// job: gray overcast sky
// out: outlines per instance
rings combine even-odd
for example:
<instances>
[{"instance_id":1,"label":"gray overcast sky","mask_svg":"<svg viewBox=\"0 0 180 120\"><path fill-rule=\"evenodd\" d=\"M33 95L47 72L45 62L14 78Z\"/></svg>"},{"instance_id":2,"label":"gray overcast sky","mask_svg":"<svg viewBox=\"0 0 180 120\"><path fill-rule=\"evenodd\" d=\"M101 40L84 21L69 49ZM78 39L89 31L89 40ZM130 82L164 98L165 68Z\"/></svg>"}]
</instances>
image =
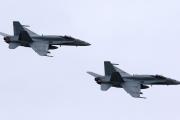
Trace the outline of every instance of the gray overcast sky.
<instances>
[{"instance_id":1,"label":"gray overcast sky","mask_svg":"<svg viewBox=\"0 0 180 120\"><path fill-rule=\"evenodd\" d=\"M180 47L180 4L179 0L28 0L2 0L0 9L1 13L0 26L0 31L12 34L12 20L19 20L22 24L26 24L30 25L32 30L40 34L50 34L69 35L90 42L93 46L85 47L63 47L52 52L53 58L43 57L39 56L31 49L20 47L15 50L9 50L7 44L3 42L3 38L1 37L0 53L1 57L0 68L1 75L0 84L0 120L83 120L120 120L118 119L127 120L150 120L154 119L161 120L179 120L180 106L180 86L154 86L150 89L144 91L144 95L148 99L135 99L129 96L124 90L113 88L106 92L101 92L98 85L94 82L94 78L85 73L89 70L102 74L104 74L103 61L109 60L115 63L119 63L119 67L132 74L161 74L175 79L180 80L180 59L179 55Z\"/></svg>"}]
</instances>

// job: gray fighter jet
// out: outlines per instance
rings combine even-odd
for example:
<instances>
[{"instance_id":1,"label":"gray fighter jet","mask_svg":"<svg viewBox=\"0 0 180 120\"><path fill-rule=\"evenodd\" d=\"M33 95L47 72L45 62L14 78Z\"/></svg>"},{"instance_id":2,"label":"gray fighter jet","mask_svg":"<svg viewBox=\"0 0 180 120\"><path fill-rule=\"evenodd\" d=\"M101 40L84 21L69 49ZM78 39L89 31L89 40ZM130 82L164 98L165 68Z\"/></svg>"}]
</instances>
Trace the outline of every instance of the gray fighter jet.
<instances>
[{"instance_id":1,"label":"gray fighter jet","mask_svg":"<svg viewBox=\"0 0 180 120\"><path fill-rule=\"evenodd\" d=\"M28 29L26 28L30 26L25 25L21 25L20 22L16 21L13 22L14 31L14 35L10 35L0 32L0 35L4 36L4 38L5 42L9 44L9 48L12 49L14 49L18 47L19 46L30 47L37 53L41 56L48 56L48 53L51 53L47 50L51 50L59 48L55 45L60 45L60 46L64 45L71 46L89 46L90 44L86 42L74 38L69 36L64 36L46 35L39 35L35 33Z\"/></svg>"},{"instance_id":2,"label":"gray fighter jet","mask_svg":"<svg viewBox=\"0 0 180 120\"><path fill-rule=\"evenodd\" d=\"M147 85L179 85L180 83L180 82L160 75L131 75L116 67L115 65L119 65L117 64L112 64L111 62L107 61L104 62L105 76L100 75L92 72L86 72L89 74L95 77L95 81L101 86L101 90L103 91L107 91L110 87L113 87L122 88L133 97L138 98L144 98L139 95L142 94L141 89L146 89L150 87Z\"/></svg>"}]
</instances>

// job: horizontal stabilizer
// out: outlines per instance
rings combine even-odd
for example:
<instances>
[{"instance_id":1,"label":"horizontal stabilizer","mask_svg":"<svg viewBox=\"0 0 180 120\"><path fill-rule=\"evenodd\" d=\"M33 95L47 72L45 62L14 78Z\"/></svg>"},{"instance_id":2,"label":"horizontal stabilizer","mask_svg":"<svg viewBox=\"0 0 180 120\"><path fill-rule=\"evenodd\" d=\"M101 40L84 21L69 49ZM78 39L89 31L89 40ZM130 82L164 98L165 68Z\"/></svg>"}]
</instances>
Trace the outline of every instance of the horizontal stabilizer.
<instances>
[{"instance_id":1,"label":"horizontal stabilizer","mask_svg":"<svg viewBox=\"0 0 180 120\"><path fill-rule=\"evenodd\" d=\"M0 32L0 35L6 37L7 36L11 36L5 33Z\"/></svg>"},{"instance_id":2,"label":"horizontal stabilizer","mask_svg":"<svg viewBox=\"0 0 180 120\"><path fill-rule=\"evenodd\" d=\"M14 49L18 47L19 46L21 45L18 43L9 43L9 49Z\"/></svg>"},{"instance_id":3,"label":"horizontal stabilizer","mask_svg":"<svg viewBox=\"0 0 180 120\"><path fill-rule=\"evenodd\" d=\"M103 91L107 91L111 86L111 84L101 84L101 90Z\"/></svg>"},{"instance_id":4,"label":"horizontal stabilizer","mask_svg":"<svg viewBox=\"0 0 180 120\"><path fill-rule=\"evenodd\" d=\"M103 76L92 72L86 72L92 76L97 77L101 77Z\"/></svg>"}]
</instances>

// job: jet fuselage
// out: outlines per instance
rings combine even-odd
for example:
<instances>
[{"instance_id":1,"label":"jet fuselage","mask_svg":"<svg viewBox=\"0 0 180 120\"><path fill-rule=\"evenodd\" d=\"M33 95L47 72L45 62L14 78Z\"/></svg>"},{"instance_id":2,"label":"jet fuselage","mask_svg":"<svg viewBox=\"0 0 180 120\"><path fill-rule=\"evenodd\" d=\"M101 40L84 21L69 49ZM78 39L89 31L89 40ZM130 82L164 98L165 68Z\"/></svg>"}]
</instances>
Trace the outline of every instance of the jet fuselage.
<instances>
[{"instance_id":1,"label":"jet fuselage","mask_svg":"<svg viewBox=\"0 0 180 120\"><path fill-rule=\"evenodd\" d=\"M49 45L58 45L62 46L60 45L75 46L89 46L90 44L84 41L77 39L67 36L56 36L51 35L47 36L31 36L32 40L37 42L38 41L48 41L49 43ZM26 47L30 47L29 45L24 43L26 41L24 40L19 40L19 36L8 36L4 37L5 42L8 43L19 43L23 46Z\"/></svg>"},{"instance_id":2,"label":"jet fuselage","mask_svg":"<svg viewBox=\"0 0 180 120\"><path fill-rule=\"evenodd\" d=\"M145 85L176 85L180 84L180 82L176 80L169 78L163 77L165 76L157 75L133 75L131 76L123 76L122 78L124 82L138 81L141 85L141 89L144 89L149 88L149 87ZM111 81L107 80L107 79L104 75L103 77L99 77L95 78L95 81L99 84L110 84L114 87L122 88L123 81L122 83L120 80L116 80L116 82Z\"/></svg>"}]
</instances>

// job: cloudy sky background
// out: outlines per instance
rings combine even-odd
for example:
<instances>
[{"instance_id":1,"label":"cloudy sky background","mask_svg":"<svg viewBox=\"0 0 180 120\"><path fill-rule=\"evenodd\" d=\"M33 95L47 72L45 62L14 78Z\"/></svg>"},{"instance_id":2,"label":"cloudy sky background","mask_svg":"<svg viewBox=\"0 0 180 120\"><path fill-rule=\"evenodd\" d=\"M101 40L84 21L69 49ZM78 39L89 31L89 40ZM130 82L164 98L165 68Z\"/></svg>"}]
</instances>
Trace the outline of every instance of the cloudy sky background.
<instances>
[{"instance_id":1,"label":"cloudy sky background","mask_svg":"<svg viewBox=\"0 0 180 120\"><path fill-rule=\"evenodd\" d=\"M3 37L1 37L0 53L1 57L0 68L1 75L0 80L0 119L3 120L99 120L120 120L118 119L127 120L147 120L158 119L167 120L171 119L175 120L179 120L180 104L180 86L154 86L150 89L144 91L144 96L148 99L135 99L129 96L124 90L113 88L106 92L99 91L99 86L95 83L94 78L85 73L88 71L93 71L104 75L103 60L109 60L115 63L119 63L118 67L132 74L159 74L180 80L180 59L179 55L180 47L180 10L179 6L180 2L177 0L153 0L149 1L145 0L75 0L31 0L27 1L23 0L7 0L1 2L1 8L0 31L11 34L13 34L12 27L12 21L17 20L24 24L30 25L32 30L40 34L48 34L69 35L86 41L92 44L92 46L84 47L62 47L58 50L52 51L53 58L43 57L38 56L32 49L20 47L15 50L9 50L7 44L3 42Z\"/></svg>"}]
</instances>

